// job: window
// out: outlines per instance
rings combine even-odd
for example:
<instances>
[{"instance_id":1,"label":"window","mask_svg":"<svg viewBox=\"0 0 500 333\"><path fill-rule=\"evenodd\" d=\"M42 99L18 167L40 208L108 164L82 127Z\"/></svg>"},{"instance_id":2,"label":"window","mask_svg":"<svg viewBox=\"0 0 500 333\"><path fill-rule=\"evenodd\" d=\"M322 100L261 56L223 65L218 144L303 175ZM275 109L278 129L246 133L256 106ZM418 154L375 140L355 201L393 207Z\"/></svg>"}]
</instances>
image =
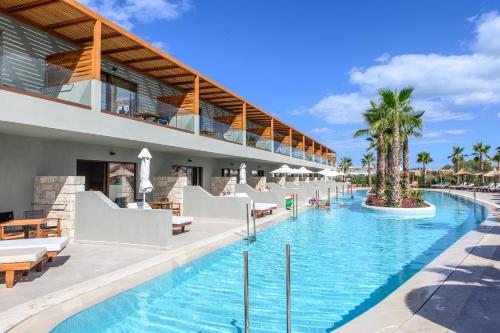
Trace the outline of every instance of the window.
<instances>
[{"instance_id":1,"label":"window","mask_svg":"<svg viewBox=\"0 0 500 333\"><path fill-rule=\"evenodd\" d=\"M237 182L239 182L239 169L222 168L221 176L224 177L235 177L237 178Z\"/></svg>"},{"instance_id":2,"label":"window","mask_svg":"<svg viewBox=\"0 0 500 333\"><path fill-rule=\"evenodd\" d=\"M134 83L121 78L114 75L103 72L101 75L102 81L102 109L120 114L127 115L137 112L137 84Z\"/></svg>"},{"instance_id":3,"label":"window","mask_svg":"<svg viewBox=\"0 0 500 333\"><path fill-rule=\"evenodd\" d=\"M252 177L264 177L264 170L252 170L251 173Z\"/></svg>"}]
</instances>

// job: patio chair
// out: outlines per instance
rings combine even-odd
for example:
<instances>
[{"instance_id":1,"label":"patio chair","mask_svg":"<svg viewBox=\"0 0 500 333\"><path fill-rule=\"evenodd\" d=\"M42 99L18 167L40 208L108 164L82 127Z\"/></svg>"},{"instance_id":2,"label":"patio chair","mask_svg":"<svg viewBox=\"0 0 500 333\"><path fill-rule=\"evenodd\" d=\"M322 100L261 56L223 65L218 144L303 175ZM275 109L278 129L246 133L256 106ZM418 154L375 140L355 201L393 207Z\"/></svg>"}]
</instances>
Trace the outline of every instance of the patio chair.
<instances>
[{"instance_id":1,"label":"patio chair","mask_svg":"<svg viewBox=\"0 0 500 333\"><path fill-rule=\"evenodd\" d=\"M43 262L46 257L46 249L42 247L30 247L32 248L8 249L0 249L0 272L5 272L5 282L7 288L13 288L15 281L15 275L17 271L22 271L25 276L31 268L36 267L36 271L40 272L42 269Z\"/></svg>"},{"instance_id":2,"label":"patio chair","mask_svg":"<svg viewBox=\"0 0 500 333\"><path fill-rule=\"evenodd\" d=\"M255 202L255 204L252 200L252 216L258 217L263 217L264 215L268 215L272 214L274 209L277 209L277 204L271 203L261 203ZM235 193L234 196L237 197L244 198L249 196L245 193Z\"/></svg>"},{"instance_id":3,"label":"patio chair","mask_svg":"<svg viewBox=\"0 0 500 333\"><path fill-rule=\"evenodd\" d=\"M59 237L61 236L60 232L60 228L57 224L53 225L44 224L40 226L41 236L42 238L51 237ZM46 218L46 214L44 210L32 210L28 211L25 211L24 214L25 219L37 219ZM36 229L30 227L29 234L29 238L36 238Z\"/></svg>"},{"instance_id":4,"label":"patio chair","mask_svg":"<svg viewBox=\"0 0 500 333\"><path fill-rule=\"evenodd\" d=\"M3 238L1 238L5 240L16 239L24 239L25 237L25 233L23 228L21 227L6 227L4 230ZM0 224L6 222L10 221L14 219L14 213L13 211L10 211L6 212L0 212Z\"/></svg>"}]
</instances>

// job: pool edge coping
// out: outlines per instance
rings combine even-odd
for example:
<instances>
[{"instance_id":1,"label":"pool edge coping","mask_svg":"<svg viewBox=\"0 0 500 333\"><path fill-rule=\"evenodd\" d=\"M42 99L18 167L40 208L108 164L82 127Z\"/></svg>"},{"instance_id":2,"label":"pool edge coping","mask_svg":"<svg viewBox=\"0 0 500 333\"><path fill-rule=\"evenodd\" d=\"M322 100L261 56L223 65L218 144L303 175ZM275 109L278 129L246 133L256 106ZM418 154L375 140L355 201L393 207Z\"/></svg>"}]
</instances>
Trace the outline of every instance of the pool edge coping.
<instances>
[{"instance_id":1,"label":"pool edge coping","mask_svg":"<svg viewBox=\"0 0 500 333\"><path fill-rule=\"evenodd\" d=\"M241 233L246 233L246 225L241 225L218 234L161 254L137 263L76 284L18 305L0 313L0 332L7 332L11 333L32 331L41 332L49 332L66 319L92 306L134 287L153 279L174 269L211 253L221 248L242 239ZM290 218L288 211L282 211L281 214L264 221L257 221L256 228L258 232ZM306 206L301 206L298 210L300 214L312 207Z\"/></svg>"},{"instance_id":2,"label":"pool edge coping","mask_svg":"<svg viewBox=\"0 0 500 333\"><path fill-rule=\"evenodd\" d=\"M488 214L485 220L461 237L404 283L382 300L358 316L331 332L334 333L367 332L387 333L399 331L413 317L417 315L419 311L425 304L481 242L499 223L493 220L492 213L496 210L500 209L500 205L490 201L476 198L477 201L487 208ZM411 310L406 300L411 291L425 289L425 294L418 295L411 301L415 310ZM474 202L474 199L462 193L438 189L434 189L430 191L462 197ZM443 275L444 267L448 268L450 273Z\"/></svg>"}]
</instances>

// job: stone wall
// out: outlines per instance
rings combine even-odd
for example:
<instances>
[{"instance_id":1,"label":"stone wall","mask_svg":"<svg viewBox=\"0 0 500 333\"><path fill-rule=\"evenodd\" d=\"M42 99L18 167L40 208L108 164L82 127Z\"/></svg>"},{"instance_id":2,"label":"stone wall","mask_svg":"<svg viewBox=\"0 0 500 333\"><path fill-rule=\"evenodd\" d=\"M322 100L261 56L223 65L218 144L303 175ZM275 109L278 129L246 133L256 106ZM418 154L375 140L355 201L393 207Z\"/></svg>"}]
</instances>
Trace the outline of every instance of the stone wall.
<instances>
[{"instance_id":1,"label":"stone wall","mask_svg":"<svg viewBox=\"0 0 500 333\"><path fill-rule=\"evenodd\" d=\"M247 184L254 189L259 189L257 188L264 189L266 186L266 177L251 177L247 179Z\"/></svg>"},{"instance_id":2,"label":"stone wall","mask_svg":"<svg viewBox=\"0 0 500 333\"><path fill-rule=\"evenodd\" d=\"M61 218L61 225L62 235L73 237L74 231L75 207L75 193L85 191L85 177L81 176L36 176L34 180L34 191L32 208L35 210L44 210L47 217Z\"/></svg>"},{"instance_id":3,"label":"stone wall","mask_svg":"<svg viewBox=\"0 0 500 333\"><path fill-rule=\"evenodd\" d=\"M267 181L270 182L275 183L281 186L284 186L286 181L286 178L284 177L267 177Z\"/></svg>"},{"instance_id":4,"label":"stone wall","mask_svg":"<svg viewBox=\"0 0 500 333\"><path fill-rule=\"evenodd\" d=\"M235 193L235 188L237 181L237 177L211 177L211 184L210 188L211 190L211 194L215 196L232 195Z\"/></svg>"},{"instance_id":5,"label":"stone wall","mask_svg":"<svg viewBox=\"0 0 500 333\"><path fill-rule=\"evenodd\" d=\"M153 201L160 201L164 200L168 197L168 201L174 202L180 204L181 214L182 215L184 201L183 200L183 188L188 185L188 178L184 176L158 176L153 178Z\"/></svg>"}]
</instances>

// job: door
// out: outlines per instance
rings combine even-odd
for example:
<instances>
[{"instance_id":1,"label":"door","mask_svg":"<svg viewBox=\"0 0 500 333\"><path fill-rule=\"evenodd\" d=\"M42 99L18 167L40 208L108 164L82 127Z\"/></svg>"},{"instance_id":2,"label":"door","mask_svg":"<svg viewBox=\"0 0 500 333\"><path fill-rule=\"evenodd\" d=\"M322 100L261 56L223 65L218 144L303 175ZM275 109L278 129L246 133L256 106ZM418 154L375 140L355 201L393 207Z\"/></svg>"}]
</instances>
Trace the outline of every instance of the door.
<instances>
[{"instance_id":1,"label":"door","mask_svg":"<svg viewBox=\"0 0 500 333\"><path fill-rule=\"evenodd\" d=\"M186 176L188 180L188 185L199 186L203 186L202 183L202 167L182 166L174 165L172 168L172 173L173 175L182 176Z\"/></svg>"},{"instance_id":2,"label":"door","mask_svg":"<svg viewBox=\"0 0 500 333\"><path fill-rule=\"evenodd\" d=\"M77 160L77 176L85 176L85 191L100 191L106 195L120 207L126 207L127 203L135 201L136 187L136 164L132 163L97 161Z\"/></svg>"}]
</instances>

